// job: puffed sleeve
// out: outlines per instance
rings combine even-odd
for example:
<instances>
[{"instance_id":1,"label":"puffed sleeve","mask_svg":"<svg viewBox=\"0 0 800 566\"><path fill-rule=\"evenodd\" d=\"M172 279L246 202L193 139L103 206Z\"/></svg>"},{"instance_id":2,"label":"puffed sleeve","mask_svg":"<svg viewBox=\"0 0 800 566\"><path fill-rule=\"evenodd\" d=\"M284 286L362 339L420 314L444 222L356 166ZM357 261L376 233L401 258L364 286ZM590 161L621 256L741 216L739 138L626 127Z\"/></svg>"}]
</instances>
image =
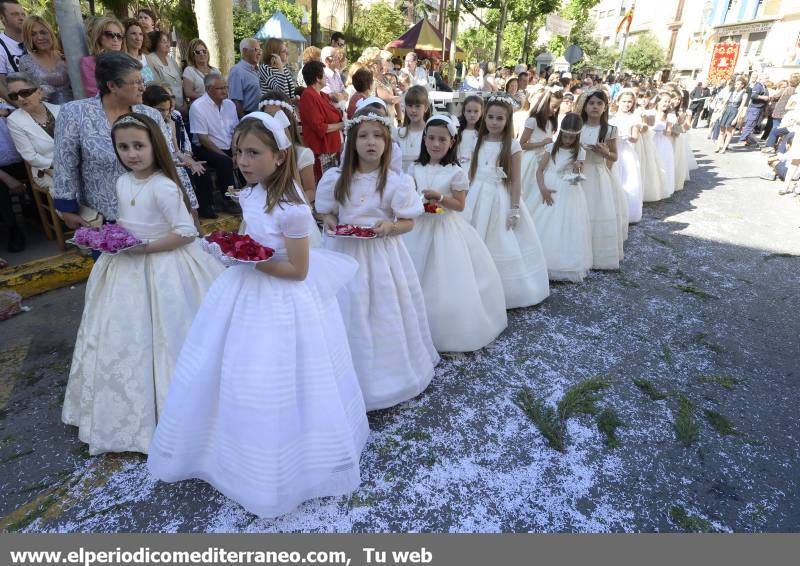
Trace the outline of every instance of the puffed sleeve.
<instances>
[{"instance_id":1,"label":"puffed sleeve","mask_svg":"<svg viewBox=\"0 0 800 566\"><path fill-rule=\"evenodd\" d=\"M332 214L337 215L339 211L339 205L334 196L334 187L341 173L339 168L331 168L326 171L320 180L317 186L315 198L315 208L319 214Z\"/></svg>"},{"instance_id":2,"label":"puffed sleeve","mask_svg":"<svg viewBox=\"0 0 800 566\"><path fill-rule=\"evenodd\" d=\"M513 155L522 151L521 145L519 141L518 140L514 138L511 143L510 150L511 155Z\"/></svg>"},{"instance_id":3,"label":"puffed sleeve","mask_svg":"<svg viewBox=\"0 0 800 566\"><path fill-rule=\"evenodd\" d=\"M278 225L284 237L295 239L304 238L310 235L310 228L313 224L313 217L309 206L304 204L291 204L283 203L273 210L277 215Z\"/></svg>"},{"instance_id":4,"label":"puffed sleeve","mask_svg":"<svg viewBox=\"0 0 800 566\"><path fill-rule=\"evenodd\" d=\"M156 203L164 216L172 227L172 232L181 236L188 237L192 237L198 235L194 222L191 215L187 209L183 199L183 194L176 184L166 176L160 175L152 181L155 184L153 188Z\"/></svg>"},{"instance_id":5,"label":"puffed sleeve","mask_svg":"<svg viewBox=\"0 0 800 566\"><path fill-rule=\"evenodd\" d=\"M56 121L54 140L54 156L53 160L54 180L52 191L55 206L60 212L75 212L79 211L78 196L79 189L82 185L81 178L81 110L83 106L81 101L66 103L62 108Z\"/></svg>"},{"instance_id":6,"label":"puffed sleeve","mask_svg":"<svg viewBox=\"0 0 800 566\"><path fill-rule=\"evenodd\" d=\"M529 117L525 119L524 127L529 129L534 131L537 127L537 123L534 117Z\"/></svg>"},{"instance_id":7,"label":"puffed sleeve","mask_svg":"<svg viewBox=\"0 0 800 566\"><path fill-rule=\"evenodd\" d=\"M406 174L402 173L397 173L390 170L388 176L386 190L391 192L390 199L390 206L394 215L398 218L413 218L420 215L424 212L422 201L416 191L415 184L413 178Z\"/></svg>"},{"instance_id":8,"label":"puffed sleeve","mask_svg":"<svg viewBox=\"0 0 800 566\"><path fill-rule=\"evenodd\" d=\"M461 167L457 166L453 166L455 171L451 180L451 185L450 187L451 191L457 191L461 192L469 190L469 180L465 171Z\"/></svg>"},{"instance_id":9,"label":"puffed sleeve","mask_svg":"<svg viewBox=\"0 0 800 566\"><path fill-rule=\"evenodd\" d=\"M402 150L398 142L393 140L392 142L391 149L390 169L399 173L403 171L402 164Z\"/></svg>"}]
</instances>

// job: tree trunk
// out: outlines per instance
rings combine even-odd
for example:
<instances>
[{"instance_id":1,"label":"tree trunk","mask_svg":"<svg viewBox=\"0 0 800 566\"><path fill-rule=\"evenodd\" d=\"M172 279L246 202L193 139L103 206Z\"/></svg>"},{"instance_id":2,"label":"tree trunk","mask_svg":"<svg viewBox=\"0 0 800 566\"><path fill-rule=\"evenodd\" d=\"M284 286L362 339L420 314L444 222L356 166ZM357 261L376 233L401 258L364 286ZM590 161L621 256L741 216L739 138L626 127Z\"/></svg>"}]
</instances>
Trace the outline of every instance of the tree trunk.
<instances>
[{"instance_id":1,"label":"tree trunk","mask_svg":"<svg viewBox=\"0 0 800 566\"><path fill-rule=\"evenodd\" d=\"M498 27L494 55L494 62L496 68L499 63L500 53L502 41L502 37L504 29L506 22L508 7L507 1L503 1L501 8L501 12L500 19Z\"/></svg>"},{"instance_id":2,"label":"tree trunk","mask_svg":"<svg viewBox=\"0 0 800 566\"><path fill-rule=\"evenodd\" d=\"M527 64L530 52L529 46L530 42L530 35L531 21L533 18L532 12L528 17L526 23L523 45L523 51L522 60Z\"/></svg>"},{"instance_id":3,"label":"tree trunk","mask_svg":"<svg viewBox=\"0 0 800 566\"><path fill-rule=\"evenodd\" d=\"M449 65L450 85L454 87L456 76L456 58L457 46L456 42L458 33L458 28L460 17L461 0L455 0L455 17L451 23L451 31L450 38L451 42L450 46Z\"/></svg>"},{"instance_id":4,"label":"tree trunk","mask_svg":"<svg viewBox=\"0 0 800 566\"><path fill-rule=\"evenodd\" d=\"M319 18L318 0L311 0L311 43L317 46L321 45L321 40Z\"/></svg>"},{"instance_id":5,"label":"tree trunk","mask_svg":"<svg viewBox=\"0 0 800 566\"><path fill-rule=\"evenodd\" d=\"M203 38L209 48L211 64L219 68L222 74L226 76L234 62L234 47L232 14L233 8L231 0L198 0L195 5L199 36Z\"/></svg>"},{"instance_id":6,"label":"tree trunk","mask_svg":"<svg viewBox=\"0 0 800 566\"><path fill-rule=\"evenodd\" d=\"M84 27L79 0L54 0L54 6L58 27L68 68L68 72L73 93L76 100L85 97L84 89L80 74L79 62L81 57L87 55L86 31Z\"/></svg>"}]
</instances>

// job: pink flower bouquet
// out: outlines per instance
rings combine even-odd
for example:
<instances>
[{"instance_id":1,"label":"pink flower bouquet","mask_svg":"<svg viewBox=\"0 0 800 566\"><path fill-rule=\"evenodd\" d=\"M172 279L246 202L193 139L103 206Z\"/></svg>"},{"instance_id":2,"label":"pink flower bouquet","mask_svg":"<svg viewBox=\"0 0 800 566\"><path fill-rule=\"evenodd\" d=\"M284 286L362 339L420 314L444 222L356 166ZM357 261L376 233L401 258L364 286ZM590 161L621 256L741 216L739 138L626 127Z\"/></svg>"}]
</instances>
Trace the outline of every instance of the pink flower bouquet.
<instances>
[{"instance_id":1,"label":"pink flower bouquet","mask_svg":"<svg viewBox=\"0 0 800 566\"><path fill-rule=\"evenodd\" d=\"M134 236L124 228L118 224L108 223L99 228L88 228L82 227L77 229L73 238L74 243L80 246L107 253L116 253L123 250L141 245L143 242Z\"/></svg>"}]
</instances>

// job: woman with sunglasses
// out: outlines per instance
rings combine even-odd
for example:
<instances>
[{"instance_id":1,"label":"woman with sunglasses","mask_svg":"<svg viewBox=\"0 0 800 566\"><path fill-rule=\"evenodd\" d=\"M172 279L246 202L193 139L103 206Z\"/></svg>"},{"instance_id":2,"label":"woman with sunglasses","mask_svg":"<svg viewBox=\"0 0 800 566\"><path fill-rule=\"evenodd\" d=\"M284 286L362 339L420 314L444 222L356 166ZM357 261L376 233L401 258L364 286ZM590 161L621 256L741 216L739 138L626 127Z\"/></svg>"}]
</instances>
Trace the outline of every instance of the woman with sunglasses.
<instances>
[{"instance_id":1,"label":"woman with sunglasses","mask_svg":"<svg viewBox=\"0 0 800 566\"><path fill-rule=\"evenodd\" d=\"M157 80L165 82L169 85L175 97L175 105L177 110L185 115L186 109L184 105L183 82L180 69L177 63L169 54L171 43L169 35L165 32L157 30L148 34L149 43L151 47L151 53L147 55L148 63L153 69Z\"/></svg>"},{"instance_id":2,"label":"woman with sunglasses","mask_svg":"<svg viewBox=\"0 0 800 566\"><path fill-rule=\"evenodd\" d=\"M117 18L113 16L104 16L96 21L89 32L89 47L90 55L80 58L80 73L86 97L96 96L98 92L95 76L96 57L102 53L111 52L119 52L123 50L124 28Z\"/></svg>"},{"instance_id":3,"label":"woman with sunglasses","mask_svg":"<svg viewBox=\"0 0 800 566\"><path fill-rule=\"evenodd\" d=\"M183 82L183 92L188 105L192 101L203 96L205 93L204 80L206 75L212 72L220 73L218 69L210 65L210 57L207 45L199 38L192 39L188 46L188 53L187 57L188 63L182 74Z\"/></svg>"},{"instance_id":4,"label":"woman with sunglasses","mask_svg":"<svg viewBox=\"0 0 800 566\"><path fill-rule=\"evenodd\" d=\"M31 15L26 18L23 24L23 40L27 53L20 58L19 65L20 72L27 74L41 84L42 92L50 103L59 105L74 100L66 63L63 55L58 49L58 39L49 24L39 16Z\"/></svg>"},{"instance_id":5,"label":"woman with sunglasses","mask_svg":"<svg viewBox=\"0 0 800 566\"><path fill-rule=\"evenodd\" d=\"M148 39L143 30L142 26L138 20L133 18L130 18L124 21L125 31L125 38L123 51L135 59L142 63L142 79L148 84L156 79L153 69L149 65L146 55L149 51Z\"/></svg>"}]
</instances>

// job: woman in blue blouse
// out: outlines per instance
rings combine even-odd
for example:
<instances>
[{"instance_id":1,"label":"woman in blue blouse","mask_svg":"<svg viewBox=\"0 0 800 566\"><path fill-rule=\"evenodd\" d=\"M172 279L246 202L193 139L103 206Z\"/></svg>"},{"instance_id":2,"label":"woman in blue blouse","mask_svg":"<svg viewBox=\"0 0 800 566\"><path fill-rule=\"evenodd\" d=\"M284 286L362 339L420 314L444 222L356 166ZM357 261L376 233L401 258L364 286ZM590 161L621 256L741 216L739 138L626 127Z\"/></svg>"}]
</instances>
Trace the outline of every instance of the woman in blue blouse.
<instances>
[{"instance_id":1,"label":"woman in blue blouse","mask_svg":"<svg viewBox=\"0 0 800 566\"><path fill-rule=\"evenodd\" d=\"M116 157L111 138L111 125L122 115L131 112L145 114L160 124L170 151L174 154L170 131L158 112L142 104L144 85L141 75L141 63L122 52L108 52L97 56L95 75L98 89L98 97L69 102L62 107L55 128L54 180L53 191L55 204L66 224L73 229L87 224L80 214L81 206L88 207L101 213L108 222L116 220L117 211L116 180L125 170ZM180 171L181 178L189 196L193 208L197 207L195 195L185 171Z\"/></svg>"}]
</instances>

